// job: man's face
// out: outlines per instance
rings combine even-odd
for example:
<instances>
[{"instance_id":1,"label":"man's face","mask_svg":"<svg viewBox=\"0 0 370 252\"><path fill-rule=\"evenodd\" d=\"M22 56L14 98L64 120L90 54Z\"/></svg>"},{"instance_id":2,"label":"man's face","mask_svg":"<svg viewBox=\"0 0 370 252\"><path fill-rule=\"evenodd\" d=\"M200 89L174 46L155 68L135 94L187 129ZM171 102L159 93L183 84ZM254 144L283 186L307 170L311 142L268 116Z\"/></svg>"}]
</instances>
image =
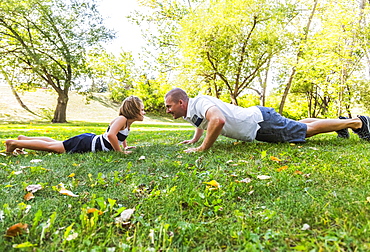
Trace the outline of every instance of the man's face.
<instances>
[{"instance_id":1,"label":"man's face","mask_svg":"<svg viewBox=\"0 0 370 252\"><path fill-rule=\"evenodd\" d=\"M186 116L186 106L182 100L180 100L177 102L173 102L170 97L169 97L165 99L166 112L172 114L173 118L176 119L180 117Z\"/></svg>"}]
</instances>

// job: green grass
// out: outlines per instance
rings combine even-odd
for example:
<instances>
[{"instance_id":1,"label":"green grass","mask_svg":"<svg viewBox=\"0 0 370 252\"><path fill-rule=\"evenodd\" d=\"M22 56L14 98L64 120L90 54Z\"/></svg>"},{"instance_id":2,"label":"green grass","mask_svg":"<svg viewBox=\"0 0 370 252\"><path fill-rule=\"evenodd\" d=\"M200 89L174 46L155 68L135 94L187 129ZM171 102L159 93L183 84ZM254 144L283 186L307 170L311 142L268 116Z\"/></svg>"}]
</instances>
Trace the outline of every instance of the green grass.
<instances>
[{"instance_id":1,"label":"green grass","mask_svg":"<svg viewBox=\"0 0 370 252\"><path fill-rule=\"evenodd\" d=\"M0 237L0 251L16 251L14 244L34 245L23 250L36 251L368 251L370 247L370 182L369 142L360 141L353 133L350 139L337 139L335 134L316 136L301 145L257 143L243 143L220 137L209 152L187 154L182 151L187 147L177 143L192 137L193 128L176 125L152 125L140 124L132 127L127 143L138 147L129 156L116 153L58 154L30 151L28 155L0 157L0 212L0 228L3 235L9 227L17 223L28 223L29 233L10 238ZM0 124L0 139L13 138L20 134L33 135L45 135L62 140L68 137L85 132L102 133L107 124L73 123L64 125L40 124ZM135 212L127 225L116 224L115 219L124 208L134 208ZM35 198L29 201L24 200L26 185L41 184L43 189L34 193ZM58 193L56 186L61 183L79 197L70 197ZM221 186L214 191L204 183L215 179ZM88 208L97 208L105 213L87 213ZM261 180L258 175L268 175L271 179ZM247 178L252 180L248 183L237 183ZM303 224L308 224L310 228L302 231ZM41 159L41 163L30 163L35 159ZM71 234L79 234L73 240ZM275 157L281 161L275 161L270 158Z\"/></svg>"}]
</instances>

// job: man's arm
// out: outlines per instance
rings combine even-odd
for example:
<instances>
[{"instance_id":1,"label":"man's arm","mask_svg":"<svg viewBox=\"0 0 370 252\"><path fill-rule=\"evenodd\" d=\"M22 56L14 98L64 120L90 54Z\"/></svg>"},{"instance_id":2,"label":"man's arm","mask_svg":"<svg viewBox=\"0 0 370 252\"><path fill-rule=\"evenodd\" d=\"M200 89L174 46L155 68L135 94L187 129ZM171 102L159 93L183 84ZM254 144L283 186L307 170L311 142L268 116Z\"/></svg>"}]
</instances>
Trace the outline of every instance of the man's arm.
<instances>
[{"instance_id":1,"label":"man's arm","mask_svg":"<svg viewBox=\"0 0 370 252\"><path fill-rule=\"evenodd\" d=\"M185 140L180 143L181 144L190 144L195 143L199 140L202 135L204 131L203 129L197 128L196 128L192 139L190 140Z\"/></svg>"},{"instance_id":2,"label":"man's arm","mask_svg":"<svg viewBox=\"0 0 370 252\"><path fill-rule=\"evenodd\" d=\"M208 121L208 125L205 138L203 142L200 147L194 148L190 148L184 151L186 152L203 151L209 149L214 143L220 134L224 125L226 121L225 117L224 116L220 110L215 106L209 108L206 113L206 118ZM194 135L193 140L195 137Z\"/></svg>"}]
</instances>

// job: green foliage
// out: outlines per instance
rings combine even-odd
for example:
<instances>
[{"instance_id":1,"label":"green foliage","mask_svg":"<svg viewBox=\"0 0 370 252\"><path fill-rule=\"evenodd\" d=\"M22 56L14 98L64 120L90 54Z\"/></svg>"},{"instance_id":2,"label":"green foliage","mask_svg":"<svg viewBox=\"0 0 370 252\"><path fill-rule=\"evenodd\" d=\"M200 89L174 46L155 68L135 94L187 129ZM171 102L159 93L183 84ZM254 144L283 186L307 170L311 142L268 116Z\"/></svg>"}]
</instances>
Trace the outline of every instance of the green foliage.
<instances>
[{"instance_id":1,"label":"green foliage","mask_svg":"<svg viewBox=\"0 0 370 252\"><path fill-rule=\"evenodd\" d=\"M112 38L113 34L102 25L102 20L96 8L94 1L66 1L58 0L46 1L32 0L22 1L6 0L0 2L0 39L1 43L0 50L2 57L2 69L10 74L14 86L23 87L40 85L53 88L58 94L58 104L54 116L53 122L66 122L65 114L68 101L68 90L73 87L77 88L79 79L87 70L85 62L85 49L91 46L98 46L100 42L106 41Z\"/></svg>"},{"instance_id":2,"label":"green foliage","mask_svg":"<svg viewBox=\"0 0 370 252\"><path fill-rule=\"evenodd\" d=\"M145 110L148 112L163 114L165 112L164 101L164 97L167 92L171 89L171 85L167 83L167 81L162 75L157 78L149 79L145 74L133 80L132 85L128 88L117 88L113 90L111 96L114 101L120 102L128 96L133 95L140 97L143 101Z\"/></svg>"},{"instance_id":3,"label":"green foliage","mask_svg":"<svg viewBox=\"0 0 370 252\"><path fill-rule=\"evenodd\" d=\"M182 151L187 147L176 144L192 136L194 128L174 125L160 125L156 129L151 125L140 124L133 126L127 142L138 147L132 154L123 156L114 152L61 155L30 151L27 155L0 157L0 179L4 181L0 187L0 227L3 233L15 223L29 223L29 233L10 238L0 239L0 250L5 251L18 251L17 247L38 251L166 251L337 251L366 251L370 249L370 241L367 231L370 227L369 195L368 142L362 142L352 133L350 139L337 139L335 134L316 136L301 145L257 143L237 143L221 136L209 152L187 154ZM26 131L31 135L45 135L61 139L83 131L103 132L106 125L87 123L58 125L39 124L19 125L0 125L0 139L4 139ZM35 198L29 201L23 199L26 185L39 184L44 188L34 193ZM136 209L126 224L116 223L116 219L125 209ZM71 197L58 193L57 188L60 183L79 197ZM212 187L204 182L217 181L220 187ZM269 175L270 179L259 179L258 175ZM47 168L41 174L35 167ZM37 164L33 163L34 159L43 160ZM87 211L94 208L100 211Z\"/></svg>"},{"instance_id":4,"label":"green foliage","mask_svg":"<svg viewBox=\"0 0 370 252\"><path fill-rule=\"evenodd\" d=\"M235 0L231 2L217 1L203 4L182 20L181 25L180 44L181 52L184 57L184 69L194 75L202 76L204 89L211 89L216 95L223 90L227 91L233 103L238 104L237 99L247 88L252 87L252 83L258 75L266 66L267 61L281 50L286 44L288 32L285 28L295 10L291 6L278 3L274 1L241 1Z\"/></svg>"}]
</instances>

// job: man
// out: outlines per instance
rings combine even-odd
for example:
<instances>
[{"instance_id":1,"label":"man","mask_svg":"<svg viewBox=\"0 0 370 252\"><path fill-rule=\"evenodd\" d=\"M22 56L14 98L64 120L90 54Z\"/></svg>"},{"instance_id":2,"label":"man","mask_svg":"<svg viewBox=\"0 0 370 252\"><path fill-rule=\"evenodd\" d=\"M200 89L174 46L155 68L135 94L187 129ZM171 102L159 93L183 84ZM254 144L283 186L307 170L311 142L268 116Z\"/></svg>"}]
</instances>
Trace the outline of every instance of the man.
<instances>
[{"instance_id":1,"label":"man","mask_svg":"<svg viewBox=\"0 0 370 252\"><path fill-rule=\"evenodd\" d=\"M305 142L305 138L313 136L317 134L336 131L343 134L346 137L349 127L362 139L370 141L370 118L367 116L361 116L351 119L324 119L310 118L297 121L285 118L270 108L259 106L253 106L248 108L244 108L223 102L217 98L205 95L201 95L194 98L189 98L185 91L179 88L174 88L166 94L165 98L166 112L172 114L175 119L182 117L196 127L195 133L192 139L181 142L186 144L195 143L199 140L205 129L207 133L202 143L199 147L186 149L185 152L203 151L209 149L220 135L243 141L251 141L255 139L259 141L270 142Z\"/></svg>"}]
</instances>

